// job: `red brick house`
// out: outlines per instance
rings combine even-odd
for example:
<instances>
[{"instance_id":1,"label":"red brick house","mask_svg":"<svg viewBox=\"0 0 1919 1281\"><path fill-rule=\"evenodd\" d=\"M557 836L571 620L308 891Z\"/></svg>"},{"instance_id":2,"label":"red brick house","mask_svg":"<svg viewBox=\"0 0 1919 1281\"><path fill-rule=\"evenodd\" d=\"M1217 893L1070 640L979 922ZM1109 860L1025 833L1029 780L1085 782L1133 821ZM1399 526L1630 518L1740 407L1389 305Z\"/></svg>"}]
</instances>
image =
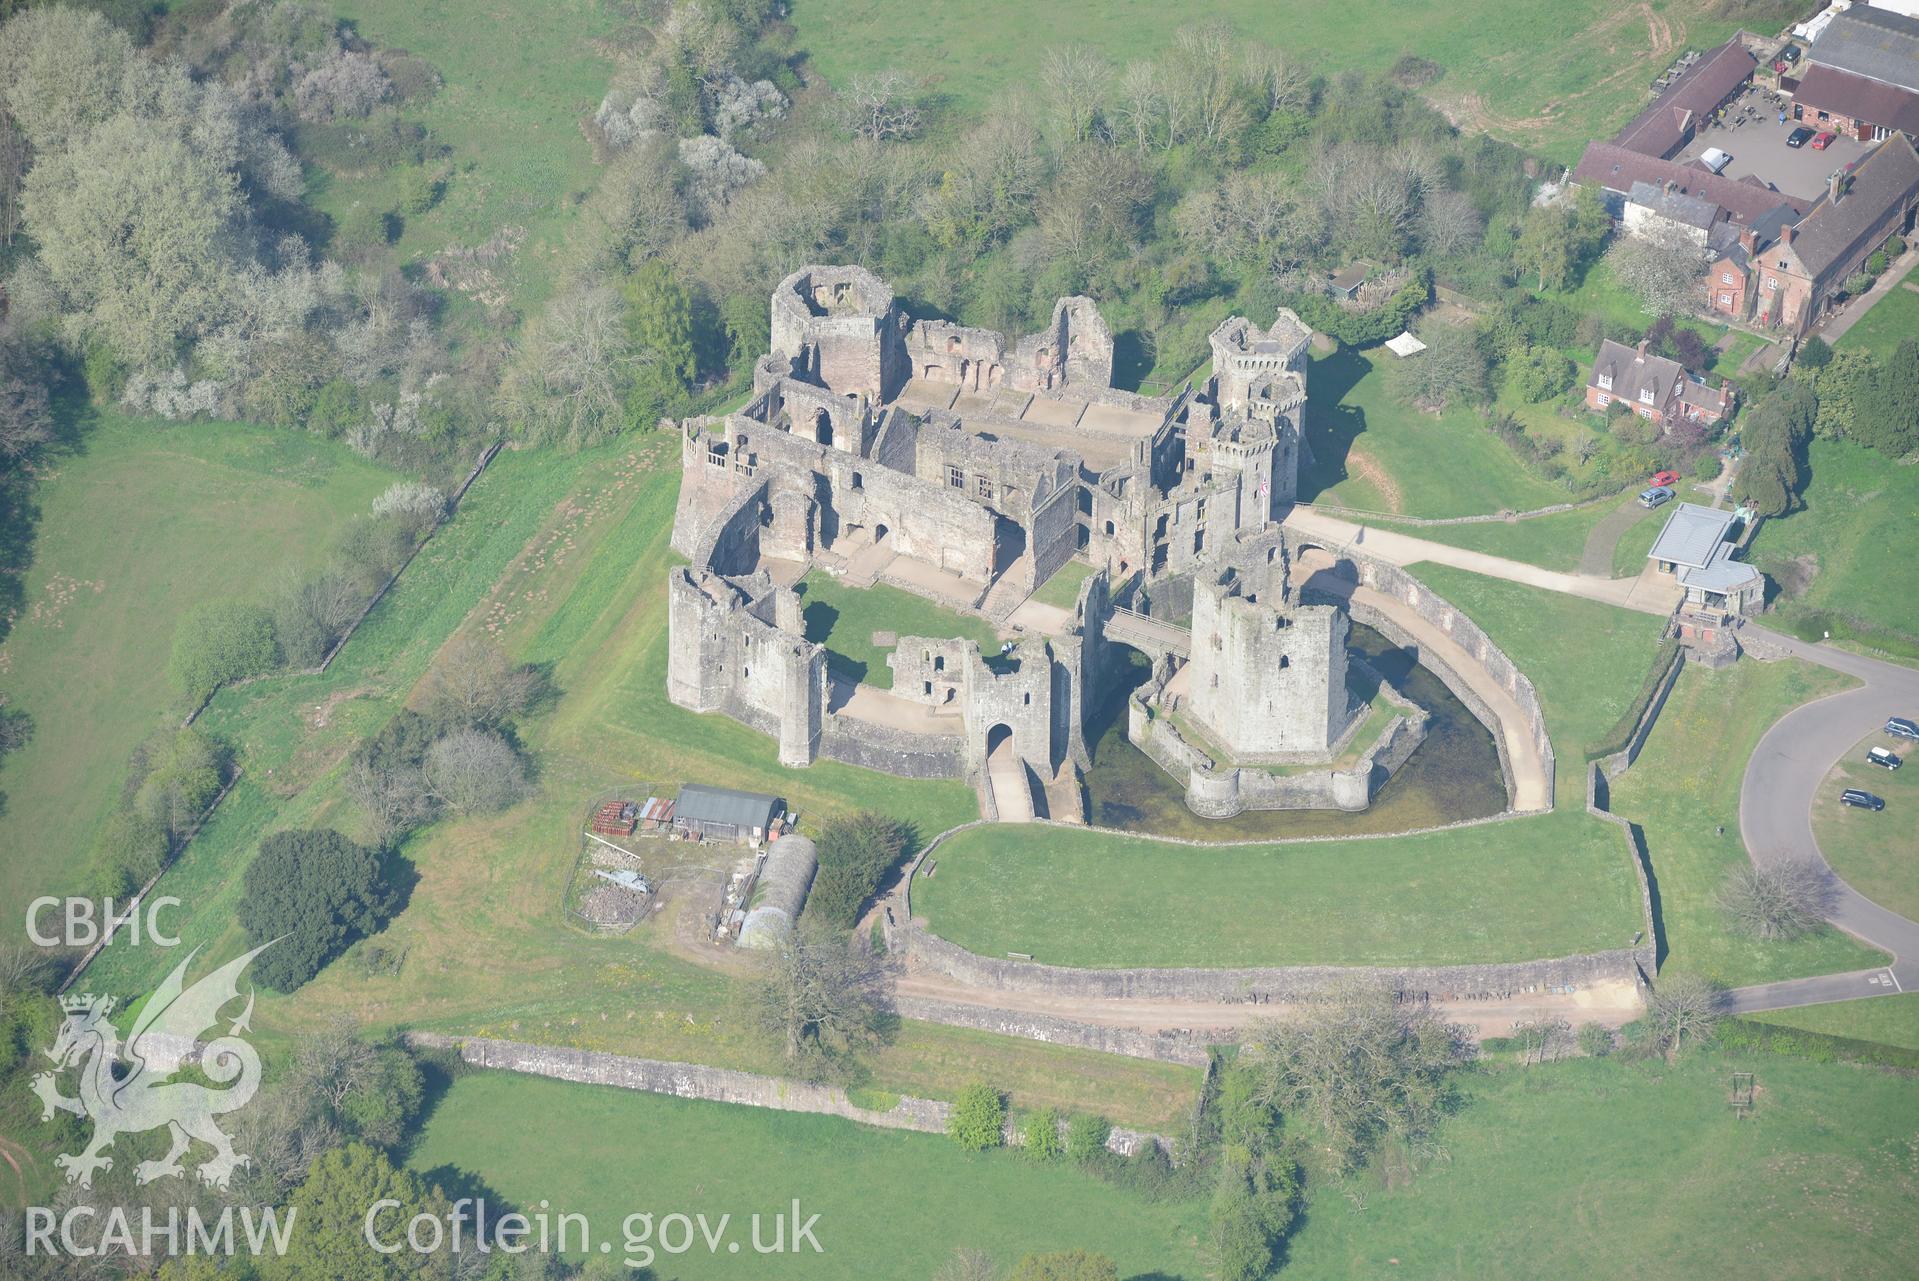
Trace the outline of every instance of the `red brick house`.
<instances>
[{"instance_id":1,"label":"red brick house","mask_svg":"<svg viewBox=\"0 0 1919 1281\"><path fill-rule=\"evenodd\" d=\"M1650 354L1644 340L1635 349L1610 340L1603 341L1586 388L1586 405L1595 412L1609 412L1613 404L1619 402L1666 433L1679 421L1708 425L1719 422L1731 411L1735 396L1729 384L1722 380L1716 388L1686 370L1677 362Z\"/></svg>"}]
</instances>

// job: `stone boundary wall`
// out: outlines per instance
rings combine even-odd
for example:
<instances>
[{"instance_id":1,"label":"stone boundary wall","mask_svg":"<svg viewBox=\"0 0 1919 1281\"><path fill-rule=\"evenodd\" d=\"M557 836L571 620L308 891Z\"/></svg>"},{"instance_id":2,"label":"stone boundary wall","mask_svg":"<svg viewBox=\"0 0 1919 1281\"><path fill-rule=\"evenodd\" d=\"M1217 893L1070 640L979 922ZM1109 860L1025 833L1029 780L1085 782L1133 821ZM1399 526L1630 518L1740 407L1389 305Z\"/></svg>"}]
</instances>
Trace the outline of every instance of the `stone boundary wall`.
<instances>
[{"instance_id":1,"label":"stone boundary wall","mask_svg":"<svg viewBox=\"0 0 1919 1281\"><path fill-rule=\"evenodd\" d=\"M822 755L833 760L905 778L920 779L959 779L964 777L964 742L958 737L921 734L830 712L823 722L820 745Z\"/></svg>"},{"instance_id":2,"label":"stone boundary wall","mask_svg":"<svg viewBox=\"0 0 1919 1281\"><path fill-rule=\"evenodd\" d=\"M1321 965L1208 969L1147 967L1118 969L1077 968L978 956L913 924L893 923L887 930L889 951L906 954L916 966L982 989L1085 999L1154 999L1256 1004L1287 1003L1313 999L1340 981L1359 976L1387 983L1405 997L1422 1000L1499 1000L1539 991L1571 991L1608 982L1639 982L1642 969L1649 968L1650 946L1531 961L1430 966Z\"/></svg>"},{"instance_id":3,"label":"stone boundary wall","mask_svg":"<svg viewBox=\"0 0 1919 1281\"><path fill-rule=\"evenodd\" d=\"M1221 1028L1214 1037L1195 1029L1166 1030L1158 1033L1072 1021L1048 1015L923 997L900 996L895 999L895 1008L902 1017L1135 1058L1202 1067L1209 1061L1208 1045L1237 1040L1231 1028Z\"/></svg>"},{"instance_id":4,"label":"stone boundary wall","mask_svg":"<svg viewBox=\"0 0 1919 1281\"><path fill-rule=\"evenodd\" d=\"M944 1101L901 1096L892 1108L883 1112L864 1109L852 1103L842 1088L689 1063L654 1060L579 1049L409 1031L405 1039L416 1047L455 1050L464 1063L483 1068L506 1070L566 1081L642 1091L682 1098L801 1113L834 1116L875 1127L944 1135L952 1106ZM1147 1141L1172 1151L1171 1140L1161 1135L1114 1127L1105 1146L1121 1155L1129 1155ZM1003 1137L1009 1145L1018 1145L1021 1136L1010 1118Z\"/></svg>"},{"instance_id":5,"label":"stone boundary wall","mask_svg":"<svg viewBox=\"0 0 1919 1281\"><path fill-rule=\"evenodd\" d=\"M1552 794L1556 780L1556 759L1538 697L1532 682L1471 618L1406 571L1351 548L1342 548L1339 554L1359 567L1362 583L1401 602L1443 632L1483 666L1517 702L1526 718L1533 741L1545 768L1548 796ZM1447 684L1491 728L1499 722L1456 674L1448 671L1444 663L1432 662L1422 648L1419 661L1447 680ZM1512 795L1511 763L1507 760L1501 736L1495 728L1494 741L1500 744L1502 767L1507 773L1508 797ZM1396 643L1407 643L1387 632ZM1360 618L1377 629L1378 623Z\"/></svg>"},{"instance_id":6,"label":"stone boundary wall","mask_svg":"<svg viewBox=\"0 0 1919 1281\"><path fill-rule=\"evenodd\" d=\"M1665 677L1644 710L1639 721L1622 750L1603 759L1607 778L1616 778L1634 763L1643 748L1686 664L1685 651L1682 646L1675 656Z\"/></svg>"},{"instance_id":7,"label":"stone boundary wall","mask_svg":"<svg viewBox=\"0 0 1919 1281\"><path fill-rule=\"evenodd\" d=\"M1615 827L1620 831L1640 892L1642 931L1632 950L1636 959L1636 980L1642 991L1649 988L1656 970L1658 957L1657 918L1654 913L1649 870L1650 856L1638 827L1607 809L1605 793L1608 786L1601 762L1594 761L1588 765L1586 807L1588 814Z\"/></svg>"}]
</instances>

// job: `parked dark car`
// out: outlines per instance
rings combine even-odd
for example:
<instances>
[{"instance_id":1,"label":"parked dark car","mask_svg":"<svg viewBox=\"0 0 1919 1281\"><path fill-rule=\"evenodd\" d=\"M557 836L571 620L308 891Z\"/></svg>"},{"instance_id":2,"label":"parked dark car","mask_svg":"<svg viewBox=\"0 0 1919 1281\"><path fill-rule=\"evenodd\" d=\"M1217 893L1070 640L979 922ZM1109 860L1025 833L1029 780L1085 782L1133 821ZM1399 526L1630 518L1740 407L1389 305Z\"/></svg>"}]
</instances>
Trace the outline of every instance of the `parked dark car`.
<instances>
[{"instance_id":1,"label":"parked dark car","mask_svg":"<svg viewBox=\"0 0 1919 1281\"><path fill-rule=\"evenodd\" d=\"M1841 794L1840 801L1845 805L1877 812L1885 809L1885 803L1882 798L1859 789L1846 789Z\"/></svg>"},{"instance_id":2,"label":"parked dark car","mask_svg":"<svg viewBox=\"0 0 1919 1281\"><path fill-rule=\"evenodd\" d=\"M1890 735L1919 741L1919 723L1907 718L1899 717L1890 717L1886 723L1884 732Z\"/></svg>"},{"instance_id":3,"label":"parked dark car","mask_svg":"<svg viewBox=\"0 0 1919 1281\"><path fill-rule=\"evenodd\" d=\"M1801 148L1814 137L1815 131L1809 128L1801 126L1792 130L1786 140L1786 145L1791 148Z\"/></svg>"},{"instance_id":4,"label":"parked dark car","mask_svg":"<svg viewBox=\"0 0 1919 1281\"><path fill-rule=\"evenodd\" d=\"M1895 753L1881 747L1873 747L1868 750L1866 757L1868 763L1890 770L1897 770L1902 764L1902 758Z\"/></svg>"}]
</instances>

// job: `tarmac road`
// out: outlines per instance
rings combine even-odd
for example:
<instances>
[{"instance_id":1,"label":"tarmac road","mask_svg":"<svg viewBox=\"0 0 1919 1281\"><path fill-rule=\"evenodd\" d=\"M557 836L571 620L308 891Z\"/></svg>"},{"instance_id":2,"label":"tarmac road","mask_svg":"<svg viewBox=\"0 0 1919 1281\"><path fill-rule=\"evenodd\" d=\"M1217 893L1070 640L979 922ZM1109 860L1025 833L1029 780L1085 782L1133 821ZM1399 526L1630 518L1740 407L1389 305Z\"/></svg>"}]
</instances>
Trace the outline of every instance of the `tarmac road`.
<instances>
[{"instance_id":1,"label":"tarmac road","mask_svg":"<svg viewBox=\"0 0 1919 1281\"><path fill-rule=\"evenodd\" d=\"M1739 822L1746 848L1758 866L1808 857L1829 868L1813 834L1812 807L1817 790L1834 764L1891 715L1919 716L1919 671L1796 639L1749 625L1746 631L1803 659L1862 679L1862 686L1806 704L1783 717L1764 735L1748 763L1741 790ZM1836 896L1830 918L1837 927L1895 956L1891 967L1741 988L1729 994L1728 1008L1735 1012L1782 1008L1875 995L1919 991L1919 924L1868 900L1834 874ZM1919 817L1887 811L1877 816L1914 832L1915 853L1919 855Z\"/></svg>"}]
</instances>

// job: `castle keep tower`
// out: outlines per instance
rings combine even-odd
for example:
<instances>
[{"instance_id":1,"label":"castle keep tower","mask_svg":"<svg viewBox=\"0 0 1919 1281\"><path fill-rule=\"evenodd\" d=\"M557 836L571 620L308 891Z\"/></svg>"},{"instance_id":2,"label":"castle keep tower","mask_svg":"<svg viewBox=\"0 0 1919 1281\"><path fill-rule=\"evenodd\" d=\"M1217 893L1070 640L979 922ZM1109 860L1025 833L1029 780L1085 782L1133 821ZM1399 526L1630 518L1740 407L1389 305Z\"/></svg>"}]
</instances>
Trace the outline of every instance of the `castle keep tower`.
<instances>
[{"instance_id":1,"label":"castle keep tower","mask_svg":"<svg viewBox=\"0 0 1919 1281\"><path fill-rule=\"evenodd\" d=\"M1239 763L1325 758L1350 728L1358 710L1346 687L1348 616L1337 606L1301 606L1285 584L1286 558L1282 555L1265 573L1265 584L1232 569L1198 577L1194 587L1192 656L1188 695L1192 717Z\"/></svg>"},{"instance_id":2,"label":"castle keep tower","mask_svg":"<svg viewBox=\"0 0 1919 1281\"><path fill-rule=\"evenodd\" d=\"M1311 332L1290 309L1279 308L1272 326L1264 331L1245 317L1231 317L1209 336L1214 366L1212 393L1225 432L1239 425L1238 438L1269 437L1270 457L1258 461L1269 489L1265 498L1267 515L1295 498L1307 386L1308 350Z\"/></svg>"}]
</instances>

